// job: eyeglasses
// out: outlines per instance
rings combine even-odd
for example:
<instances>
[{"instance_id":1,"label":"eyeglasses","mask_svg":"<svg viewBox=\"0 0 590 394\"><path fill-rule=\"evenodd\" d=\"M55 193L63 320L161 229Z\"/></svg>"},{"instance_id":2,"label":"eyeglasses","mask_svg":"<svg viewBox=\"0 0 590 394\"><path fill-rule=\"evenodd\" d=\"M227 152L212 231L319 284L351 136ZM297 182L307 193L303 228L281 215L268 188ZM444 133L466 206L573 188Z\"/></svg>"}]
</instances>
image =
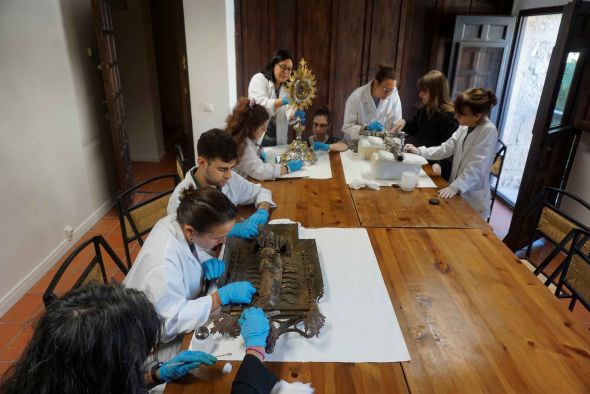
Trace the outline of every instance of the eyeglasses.
<instances>
[{"instance_id":1,"label":"eyeglasses","mask_svg":"<svg viewBox=\"0 0 590 394\"><path fill-rule=\"evenodd\" d=\"M277 64L277 65L281 70L282 71L290 72L294 69L293 68L285 65Z\"/></svg>"},{"instance_id":2,"label":"eyeglasses","mask_svg":"<svg viewBox=\"0 0 590 394\"><path fill-rule=\"evenodd\" d=\"M324 128L328 127L328 124L313 122L313 127L318 128Z\"/></svg>"},{"instance_id":3,"label":"eyeglasses","mask_svg":"<svg viewBox=\"0 0 590 394\"><path fill-rule=\"evenodd\" d=\"M391 94L395 89L395 88L392 89L384 87L380 85L379 84L380 89L385 93L387 94Z\"/></svg>"}]
</instances>

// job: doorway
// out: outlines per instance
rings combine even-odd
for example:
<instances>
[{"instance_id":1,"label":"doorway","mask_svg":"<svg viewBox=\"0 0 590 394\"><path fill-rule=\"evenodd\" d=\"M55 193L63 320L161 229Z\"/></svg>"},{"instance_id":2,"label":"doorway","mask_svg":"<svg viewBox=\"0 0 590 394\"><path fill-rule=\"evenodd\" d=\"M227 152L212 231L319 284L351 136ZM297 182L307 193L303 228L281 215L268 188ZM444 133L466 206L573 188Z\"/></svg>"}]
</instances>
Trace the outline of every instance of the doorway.
<instances>
[{"instance_id":1,"label":"doorway","mask_svg":"<svg viewBox=\"0 0 590 394\"><path fill-rule=\"evenodd\" d=\"M508 146L501 179L498 190L499 196L514 208L517 199L532 138L532 132L551 56L557 37L562 16L561 12L552 14L522 15L519 26L510 81L507 86L506 103L499 128L502 132L500 138Z\"/></svg>"}]
</instances>

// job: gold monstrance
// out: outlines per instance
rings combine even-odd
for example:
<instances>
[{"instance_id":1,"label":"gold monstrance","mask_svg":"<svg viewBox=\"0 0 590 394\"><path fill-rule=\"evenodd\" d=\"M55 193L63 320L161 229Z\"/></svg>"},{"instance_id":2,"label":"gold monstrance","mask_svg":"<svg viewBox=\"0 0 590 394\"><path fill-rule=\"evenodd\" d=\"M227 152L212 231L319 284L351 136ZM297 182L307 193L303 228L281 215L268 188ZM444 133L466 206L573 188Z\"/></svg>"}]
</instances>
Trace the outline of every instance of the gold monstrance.
<instances>
[{"instance_id":1,"label":"gold monstrance","mask_svg":"<svg viewBox=\"0 0 590 394\"><path fill-rule=\"evenodd\" d=\"M302 58L296 71L290 77L287 83L288 97L292 107L296 110L304 110L311 106L313 97L315 99L316 87L316 80L314 75L307 67L306 61ZM301 118L297 118L293 127L296 132L296 139L290 143L287 149L280 157L280 163L284 164L291 160L301 160L308 164L313 164L316 160L315 152L307 144L301 137L305 127L301 122Z\"/></svg>"}]
</instances>

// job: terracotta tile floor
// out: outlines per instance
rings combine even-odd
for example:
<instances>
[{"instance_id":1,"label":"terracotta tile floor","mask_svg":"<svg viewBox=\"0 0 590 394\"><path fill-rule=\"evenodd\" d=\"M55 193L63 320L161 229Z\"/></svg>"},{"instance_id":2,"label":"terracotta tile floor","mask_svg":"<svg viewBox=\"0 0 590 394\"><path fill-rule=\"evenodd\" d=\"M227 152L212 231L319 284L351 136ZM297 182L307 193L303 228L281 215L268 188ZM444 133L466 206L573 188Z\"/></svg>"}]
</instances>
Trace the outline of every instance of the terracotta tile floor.
<instances>
[{"instance_id":1,"label":"terracotta tile floor","mask_svg":"<svg viewBox=\"0 0 590 394\"><path fill-rule=\"evenodd\" d=\"M35 320L44 309L42 299L42 295L63 259L63 258L21 298L13 308L0 318L0 376L2 376L11 364L18 359L32 334ZM116 209L112 208L73 248L85 240L97 234L103 235L124 263L125 257ZM167 156L161 163L134 163L134 174L137 183L159 174L171 173L175 172L175 164L174 157ZM495 206L490 224L498 236L502 239L507 232L512 214L510 209L498 201ZM64 279L64 290L73 283L82 269L82 264L86 261L82 255L73 263L68 277ZM574 311L575 318L586 327L590 327L590 314L582 305L577 305ZM107 257L106 264L109 278L114 277L120 280L122 276L111 260ZM140 247L135 243L130 245L132 261L136 257ZM547 253L542 244L533 251L533 258L542 253ZM137 201L149 195L140 193L136 197ZM565 310L569 300L562 300Z\"/></svg>"}]
</instances>

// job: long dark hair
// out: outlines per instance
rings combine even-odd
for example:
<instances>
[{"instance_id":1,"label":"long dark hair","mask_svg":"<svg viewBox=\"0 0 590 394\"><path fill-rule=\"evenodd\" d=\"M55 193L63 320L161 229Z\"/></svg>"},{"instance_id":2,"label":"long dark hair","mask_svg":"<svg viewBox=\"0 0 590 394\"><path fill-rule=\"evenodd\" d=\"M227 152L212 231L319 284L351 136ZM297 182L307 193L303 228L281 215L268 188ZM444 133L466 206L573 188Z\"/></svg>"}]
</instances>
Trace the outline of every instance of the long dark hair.
<instances>
[{"instance_id":1,"label":"long dark hair","mask_svg":"<svg viewBox=\"0 0 590 394\"><path fill-rule=\"evenodd\" d=\"M6 374L0 386L0 393L101 393L146 393L143 366L148 356L154 349L159 340L162 328L162 322L148 298L141 291L126 288L119 284L102 285L92 284L85 287L70 291L50 304L37 323L32 339L20 359Z\"/></svg>"},{"instance_id":2,"label":"long dark hair","mask_svg":"<svg viewBox=\"0 0 590 394\"><path fill-rule=\"evenodd\" d=\"M454 113L454 107L449 94L449 86L445 75L441 72L437 70L432 70L418 80L418 86L421 91L427 91L429 94L429 101L426 105L420 104L420 107L425 106L428 117L431 117L435 112L442 113L448 112L450 113Z\"/></svg>"},{"instance_id":3,"label":"long dark hair","mask_svg":"<svg viewBox=\"0 0 590 394\"><path fill-rule=\"evenodd\" d=\"M275 83L276 81L274 74L274 68L276 64L289 58L295 66L295 61L288 51L284 49L279 49L273 56L262 72L263 75L271 82Z\"/></svg>"},{"instance_id":4,"label":"long dark hair","mask_svg":"<svg viewBox=\"0 0 590 394\"><path fill-rule=\"evenodd\" d=\"M214 226L226 223L231 220L234 220L237 214L237 210L235 206L224 193L212 187L204 187L199 189L189 188L183 191L180 198L180 203L177 209L177 221L182 225L190 225L199 233L208 233Z\"/></svg>"},{"instance_id":5,"label":"long dark hair","mask_svg":"<svg viewBox=\"0 0 590 394\"><path fill-rule=\"evenodd\" d=\"M247 138L254 138L254 132L266 122L270 119L270 116L265 108L259 104L256 104L253 99L243 97L239 99L237 104L233 111L228 117L226 121L226 130L234 139L238 145L238 163L244 152Z\"/></svg>"}]
</instances>

